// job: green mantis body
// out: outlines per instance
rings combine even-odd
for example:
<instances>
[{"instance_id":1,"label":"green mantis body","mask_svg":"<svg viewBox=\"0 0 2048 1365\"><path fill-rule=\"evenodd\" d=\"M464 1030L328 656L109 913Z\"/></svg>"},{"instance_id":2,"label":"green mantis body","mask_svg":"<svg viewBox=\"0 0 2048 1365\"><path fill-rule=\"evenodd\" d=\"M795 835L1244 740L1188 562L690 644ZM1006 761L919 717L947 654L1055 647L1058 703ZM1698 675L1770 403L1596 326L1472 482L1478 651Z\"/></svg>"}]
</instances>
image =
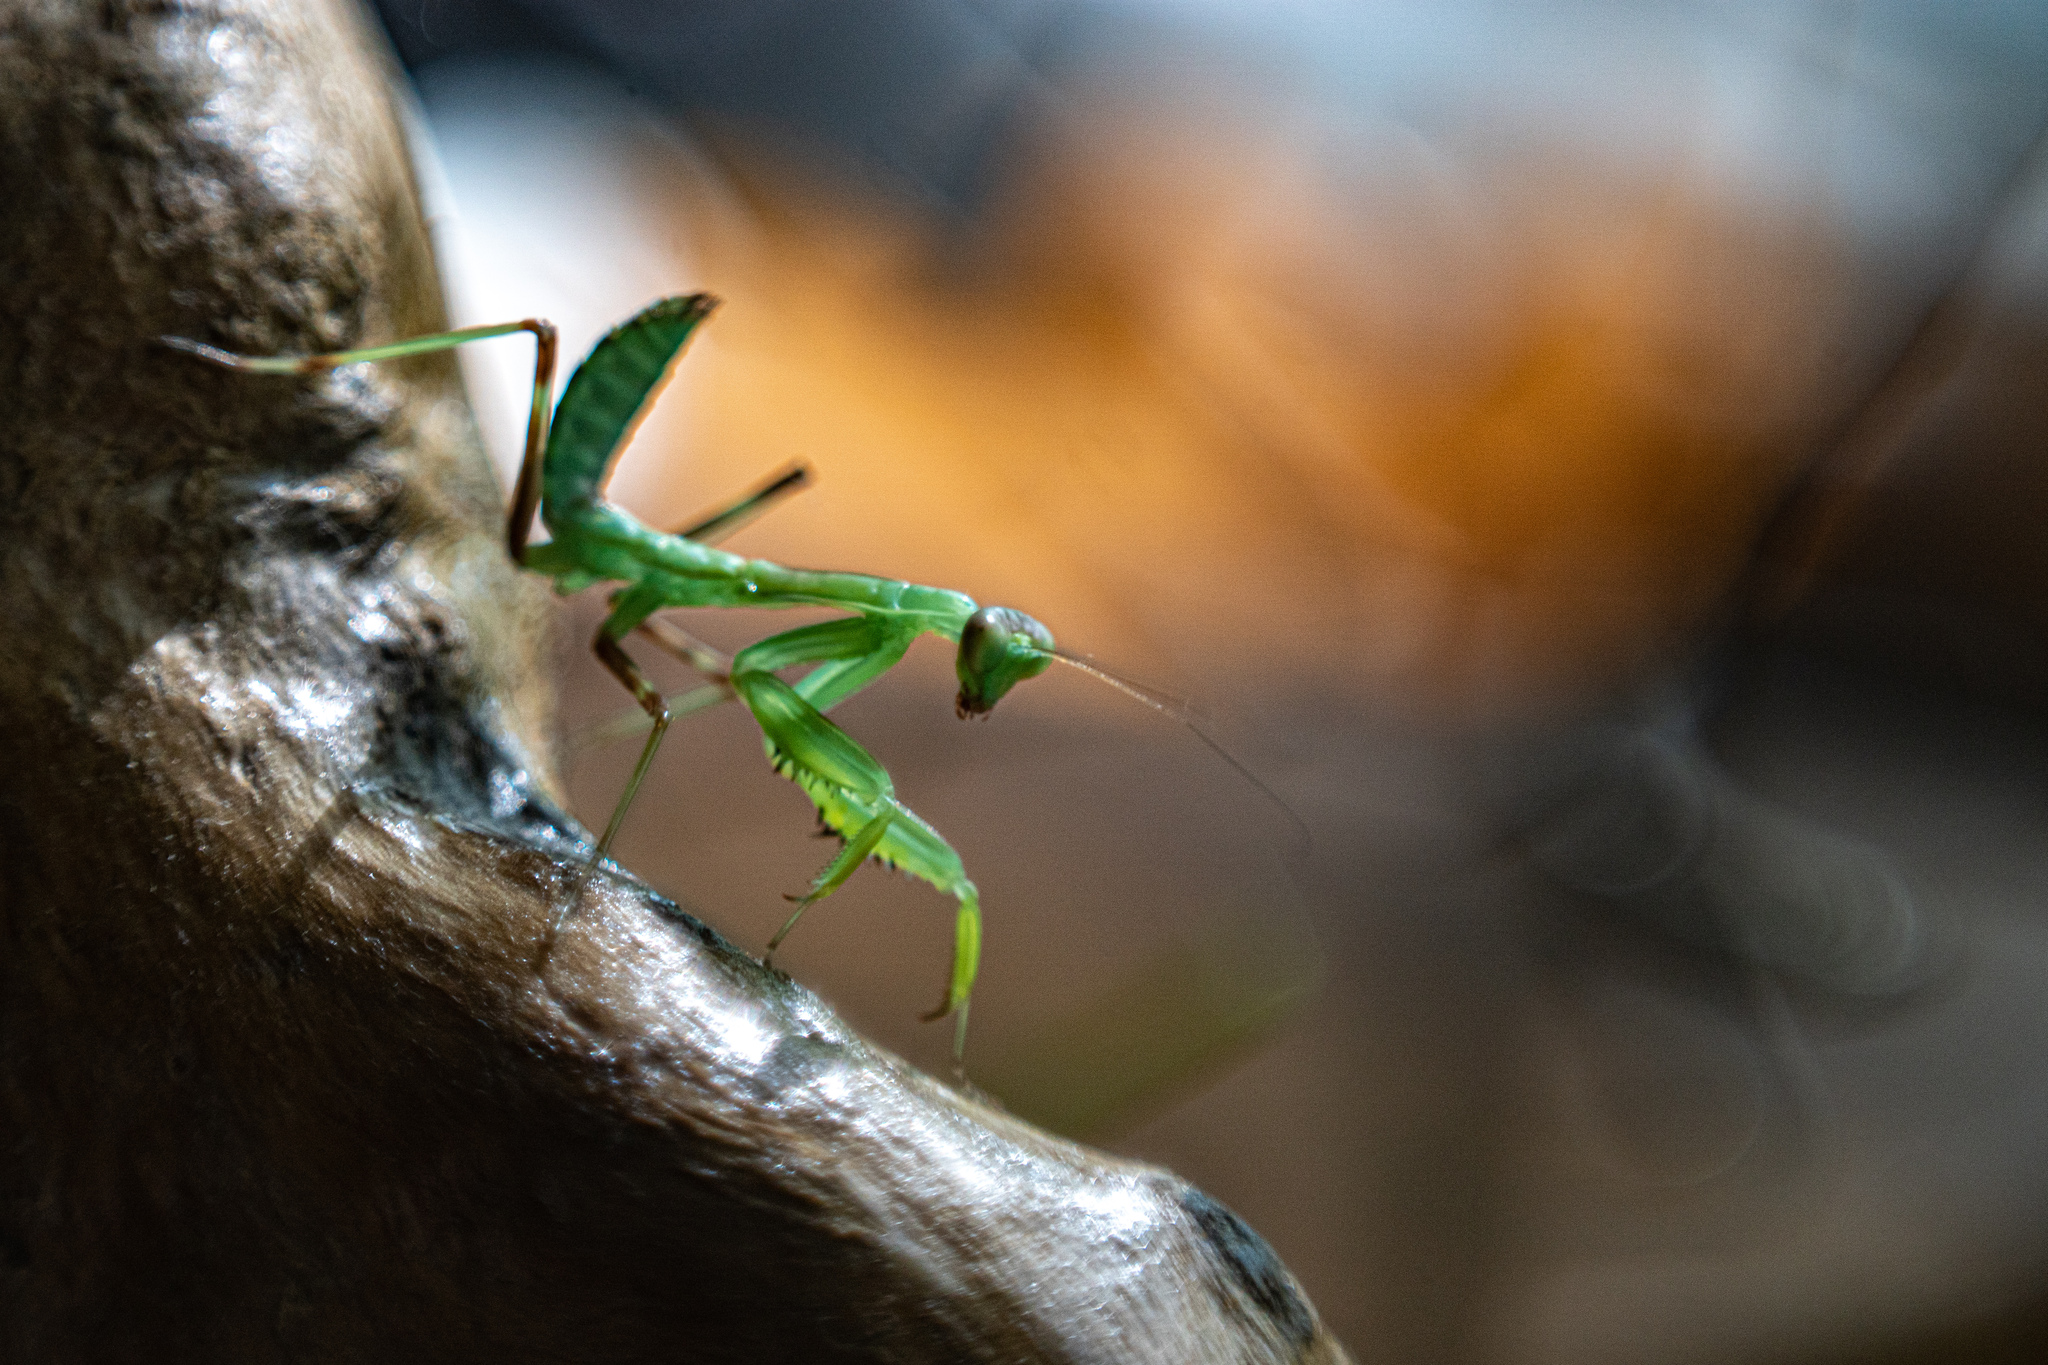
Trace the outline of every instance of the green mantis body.
<instances>
[{"instance_id":1,"label":"green mantis body","mask_svg":"<svg viewBox=\"0 0 2048 1365\"><path fill-rule=\"evenodd\" d=\"M826 827L846 841L841 852L819 873L769 946L771 953L809 905L836 890L870 857L923 880L957 900L953 961L944 996L928 1020L954 1015L956 1058L962 1047L982 941L978 891L948 842L896 797L888 771L823 713L889 671L922 633L957 643L958 714L985 715L1015 683L1044 671L1056 656L1052 635L1034 619L1012 609L982 606L960 592L856 574L798 569L729 553L706 542L801 476L793 473L704 522L675 534L653 529L604 500L601 490L612 466L688 339L716 302L702 294L658 300L605 336L572 375L550 420L549 405L556 345L553 326L537 320L458 330L378 347L314 357L246 358L181 338L164 338L169 345L231 368L262 373L317 373L343 364L423 353L523 330L537 337L536 375L525 452L508 525L507 546L516 561L553 579L558 592L571 593L604 581L618 583L592 649L653 720L653 727L592 859L605 856L674 715L725 699L739 699L758 723L771 763L810 797ZM771 636L726 659L653 615L667 607L831 607L849 615ZM621 646L635 631L710 676L711 685L668 704ZM530 549L524 542L537 504L552 539ZM789 683L778 672L800 667L809 671Z\"/></svg>"}]
</instances>

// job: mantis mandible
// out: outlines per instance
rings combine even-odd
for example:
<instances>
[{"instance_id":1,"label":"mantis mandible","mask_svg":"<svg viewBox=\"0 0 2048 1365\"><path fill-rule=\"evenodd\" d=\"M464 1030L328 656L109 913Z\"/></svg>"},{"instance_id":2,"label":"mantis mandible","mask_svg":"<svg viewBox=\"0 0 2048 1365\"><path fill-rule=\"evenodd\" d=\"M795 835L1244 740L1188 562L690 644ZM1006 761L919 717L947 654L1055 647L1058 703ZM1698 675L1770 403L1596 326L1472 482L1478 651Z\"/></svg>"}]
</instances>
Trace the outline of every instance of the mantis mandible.
<instances>
[{"instance_id":1,"label":"mantis mandible","mask_svg":"<svg viewBox=\"0 0 2048 1365\"><path fill-rule=\"evenodd\" d=\"M796 469L706 520L673 533L652 529L603 498L607 475L691 336L717 302L707 294L661 298L606 334L574 372L551 415L556 329L539 318L456 330L373 347L307 357L249 357L176 336L162 342L225 368L260 374L309 375L353 363L412 356L525 330L536 339L536 366L524 453L507 524L507 548L515 562L551 578L558 593L569 594L601 582L619 583L591 647L652 720L652 728L591 860L604 859L675 714L734 698L758 723L771 764L804 791L844 847L815 877L769 945L770 956L812 904L834 892L869 858L891 865L956 898L953 962L942 999L926 1020L955 1016L955 1060L963 1052L971 991L978 972L982 926L977 889L948 841L897 797L888 771L824 713L893 668L916 638L928 632L957 644L958 715L983 716L1018 682L1041 673L1057 658L1103 676L1080 660L1059 653L1047 628L1009 607L984 607L960 592L858 574L796 569L719 550L709 542L803 479ZM652 614L669 607L831 607L849 615L774 635L725 658ZM622 647L635 632L709 677L710 685L668 703ZM531 548L526 541L537 508L552 538ZM787 683L778 671L806 666L809 672Z\"/></svg>"}]
</instances>

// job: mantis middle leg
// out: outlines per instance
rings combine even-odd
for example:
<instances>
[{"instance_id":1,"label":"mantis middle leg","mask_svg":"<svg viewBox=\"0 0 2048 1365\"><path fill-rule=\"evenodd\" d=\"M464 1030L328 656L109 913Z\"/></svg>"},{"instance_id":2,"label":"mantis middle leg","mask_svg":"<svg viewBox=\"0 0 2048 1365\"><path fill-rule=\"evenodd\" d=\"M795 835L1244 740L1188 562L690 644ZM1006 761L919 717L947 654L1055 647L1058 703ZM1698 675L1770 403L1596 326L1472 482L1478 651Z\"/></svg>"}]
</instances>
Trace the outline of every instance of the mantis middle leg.
<instances>
[{"instance_id":1,"label":"mantis middle leg","mask_svg":"<svg viewBox=\"0 0 2048 1365\"><path fill-rule=\"evenodd\" d=\"M692 638L651 618L652 612L667 604L666 595L653 585L642 585L622 593L592 642L593 652L653 721L630 779L614 809L595 853L598 859L605 857L676 713L687 714L735 696L729 680L732 663ZM796 463L728 505L673 533L711 544L809 482L808 467ZM714 681L709 687L695 690L671 705L625 652L619 641L634 629ZM553 363L553 333L551 327L543 339L535 383L535 416L529 423L526 461L522 466L519 488L539 492L540 445L545 429L545 401ZM516 532L530 525L534 508L528 505L522 516L516 496L511 523ZM515 536L511 549L516 560L523 549L523 536Z\"/></svg>"},{"instance_id":2,"label":"mantis middle leg","mask_svg":"<svg viewBox=\"0 0 2048 1365\"><path fill-rule=\"evenodd\" d=\"M604 858L616 836L673 718L669 706L660 692L625 651L620 642L666 602L658 584L641 583L625 590L614 599L613 608L594 636L591 647L601 663L628 690L653 722L652 728L593 855L593 863Z\"/></svg>"}]
</instances>

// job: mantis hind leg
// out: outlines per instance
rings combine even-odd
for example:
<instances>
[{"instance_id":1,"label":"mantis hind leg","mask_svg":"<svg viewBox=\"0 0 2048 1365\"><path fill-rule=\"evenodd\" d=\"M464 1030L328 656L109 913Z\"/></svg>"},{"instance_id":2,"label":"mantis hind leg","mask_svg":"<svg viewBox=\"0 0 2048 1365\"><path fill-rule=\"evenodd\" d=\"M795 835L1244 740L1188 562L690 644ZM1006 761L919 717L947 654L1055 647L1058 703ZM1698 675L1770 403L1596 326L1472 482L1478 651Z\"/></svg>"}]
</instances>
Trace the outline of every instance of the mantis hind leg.
<instances>
[{"instance_id":1,"label":"mantis hind leg","mask_svg":"<svg viewBox=\"0 0 2048 1365\"><path fill-rule=\"evenodd\" d=\"M724 508L701 517L670 533L676 536L706 544L716 544L765 511L782 498L805 487L811 478L808 466L800 462L787 467Z\"/></svg>"},{"instance_id":2,"label":"mantis hind leg","mask_svg":"<svg viewBox=\"0 0 2048 1365\"><path fill-rule=\"evenodd\" d=\"M161 336L161 343L224 368L253 373L289 375L317 374L349 364L399 358L450 349L471 342L528 330L536 339L535 377L522 465L515 487L507 527L507 548L515 563L519 564L540 498L543 457L549 426L549 406L558 347L556 328L547 320L528 318L516 322L469 327L373 347L309 356L249 357L181 337Z\"/></svg>"}]
</instances>

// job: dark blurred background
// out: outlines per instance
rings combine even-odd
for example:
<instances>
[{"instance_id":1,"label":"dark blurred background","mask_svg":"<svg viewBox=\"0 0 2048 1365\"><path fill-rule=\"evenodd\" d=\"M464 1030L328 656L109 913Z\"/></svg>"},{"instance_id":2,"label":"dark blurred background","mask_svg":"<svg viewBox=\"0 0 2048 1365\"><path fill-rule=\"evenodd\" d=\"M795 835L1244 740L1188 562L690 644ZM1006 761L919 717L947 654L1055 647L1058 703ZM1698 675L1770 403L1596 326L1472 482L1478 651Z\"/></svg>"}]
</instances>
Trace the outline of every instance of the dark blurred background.
<instances>
[{"instance_id":1,"label":"dark blurred background","mask_svg":"<svg viewBox=\"0 0 2048 1365\"><path fill-rule=\"evenodd\" d=\"M2048 375L2048 11L2031 4L891 0L384 0L380 13L417 86L451 304L462 322L553 315L574 352L657 293L706 288L727 300L614 479L614 496L651 522L673 525L799 456L819 482L734 541L750 554L937 582L1033 612L1074 648L1203 704L1216 737L1300 813L1312 841L1184 730L1073 674L1029 684L984 727L953 722L945 651L928 646L837 716L894 770L900 793L960 847L990 916L969 1071L1020 1114L1189 1175L1266 1233L1362 1361L2034 1361L2048 1356L2048 614L2042 387ZM768 772L747 718L728 707L676 729L619 845L624 861L756 949L824 856L801 796ZM914 1022L942 977L951 905L921 886L869 871L811 914L780 961L885 1044L943 1071L948 1031ZM562 644L566 730L603 726L625 700L584 649L601 604L572 602ZM480 421L502 462L516 458L519 357L469 357ZM578 811L604 819L635 746L593 742L565 755ZM727 612L688 625L729 648L791 621Z\"/></svg>"}]
</instances>

